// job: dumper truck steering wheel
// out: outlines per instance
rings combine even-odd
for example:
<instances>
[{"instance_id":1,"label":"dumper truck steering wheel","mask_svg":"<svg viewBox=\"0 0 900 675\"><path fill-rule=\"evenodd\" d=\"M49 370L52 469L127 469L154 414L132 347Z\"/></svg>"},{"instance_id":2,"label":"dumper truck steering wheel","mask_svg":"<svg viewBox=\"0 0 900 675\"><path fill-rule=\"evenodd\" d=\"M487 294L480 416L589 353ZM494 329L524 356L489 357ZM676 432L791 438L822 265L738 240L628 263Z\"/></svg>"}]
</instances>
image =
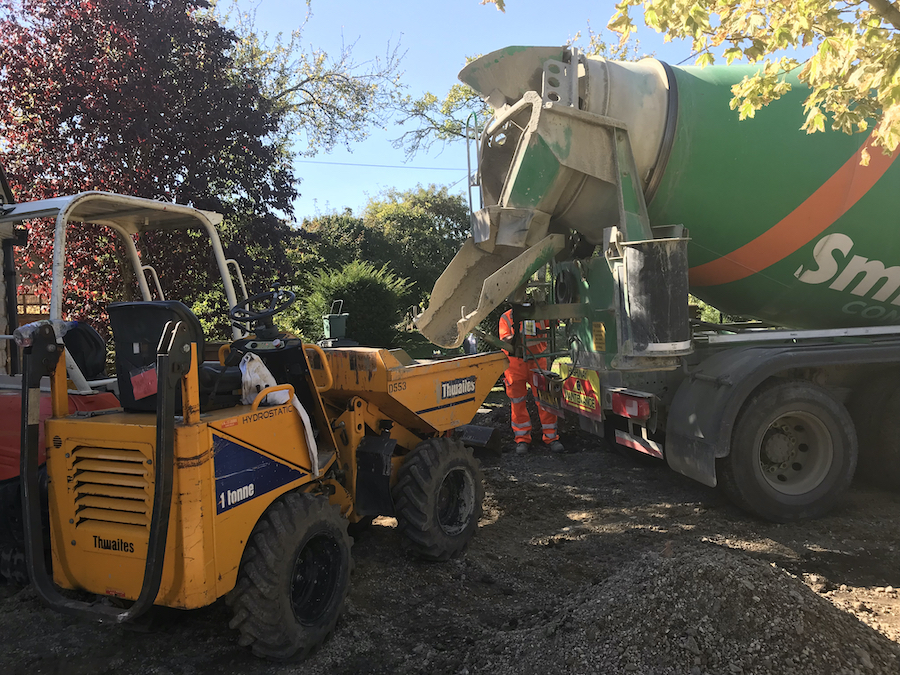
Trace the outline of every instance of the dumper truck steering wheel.
<instances>
[{"instance_id":1,"label":"dumper truck steering wheel","mask_svg":"<svg viewBox=\"0 0 900 675\"><path fill-rule=\"evenodd\" d=\"M263 292L236 303L230 310L228 315L231 320L243 323L247 322L254 323L267 319L283 311L295 302L295 294L290 291L277 288ZM251 305L268 301L268 308L260 311L251 309Z\"/></svg>"}]
</instances>

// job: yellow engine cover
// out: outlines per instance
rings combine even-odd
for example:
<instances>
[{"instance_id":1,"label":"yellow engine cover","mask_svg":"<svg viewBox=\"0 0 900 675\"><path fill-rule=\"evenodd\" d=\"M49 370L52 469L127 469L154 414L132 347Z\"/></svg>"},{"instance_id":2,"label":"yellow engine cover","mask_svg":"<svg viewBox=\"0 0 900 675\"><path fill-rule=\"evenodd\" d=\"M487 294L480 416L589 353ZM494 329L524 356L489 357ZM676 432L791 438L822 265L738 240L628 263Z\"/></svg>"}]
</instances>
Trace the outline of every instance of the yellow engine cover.
<instances>
[{"instance_id":1,"label":"yellow engine cover","mask_svg":"<svg viewBox=\"0 0 900 675\"><path fill-rule=\"evenodd\" d=\"M255 524L266 509L279 495L312 481L310 458L298 415L290 405L252 410L249 405L204 414L199 424L176 426L174 485L162 581L156 604L182 608L207 606L233 588L243 552ZM147 554L154 492L155 420L154 414L116 413L87 418L48 419L46 428L54 580L59 586L135 600L140 593Z\"/></svg>"}]
</instances>

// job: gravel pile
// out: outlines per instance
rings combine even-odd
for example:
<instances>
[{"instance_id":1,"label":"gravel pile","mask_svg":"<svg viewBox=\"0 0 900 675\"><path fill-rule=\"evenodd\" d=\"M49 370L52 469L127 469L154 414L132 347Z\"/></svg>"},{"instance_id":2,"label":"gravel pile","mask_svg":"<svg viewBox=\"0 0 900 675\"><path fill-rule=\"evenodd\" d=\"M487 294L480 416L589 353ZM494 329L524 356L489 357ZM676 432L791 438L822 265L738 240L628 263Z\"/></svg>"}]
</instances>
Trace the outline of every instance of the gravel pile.
<instances>
[{"instance_id":1,"label":"gravel pile","mask_svg":"<svg viewBox=\"0 0 900 675\"><path fill-rule=\"evenodd\" d=\"M593 585L562 606L549 623L499 633L478 649L471 672L518 673L562 672L579 673L730 673L787 674L794 673L881 673L894 675L900 671L900 647L840 610L781 569L731 553L699 549L670 554L650 554L598 584Z\"/></svg>"},{"instance_id":2,"label":"gravel pile","mask_svg":"<svg viewBox=\"0 0 900 675\"><path fill-rule=\"evenodd\" d=\"M516 675L567 673L601 674L782 675L895 675L900 672L900 646L816 594L800 580L776 566L745 557L741 553L700 545L645 555L610 576L564 598L559 596L543 610L507 621L496 630L473 620L465 637L461 639L460 617L440 609L432 610L435 626L418 626L433 632L444 616L448 635L455 635L455 646L419 643L399 657L395 644L387 648L395 658L376 664L350 654L372 654L380 640L387 645L398 637L371 622L371 616L351 610L345 632L336 634L317 657L332 672L438 673ZM457 560L449 565L471 573L472 565ZM295 671L279 668L272 672L285 673Z\"/></svg>"}]
</instances>

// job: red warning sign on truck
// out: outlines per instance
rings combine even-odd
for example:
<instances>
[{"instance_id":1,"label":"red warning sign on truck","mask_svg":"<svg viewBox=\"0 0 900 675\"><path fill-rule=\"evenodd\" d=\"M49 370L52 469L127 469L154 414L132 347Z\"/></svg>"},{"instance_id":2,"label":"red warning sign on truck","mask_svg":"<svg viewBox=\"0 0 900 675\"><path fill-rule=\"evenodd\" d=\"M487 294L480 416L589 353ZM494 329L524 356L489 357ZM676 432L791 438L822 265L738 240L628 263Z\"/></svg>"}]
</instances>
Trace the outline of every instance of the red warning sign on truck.
<instances>
[{"instance_id":1,"label":"red warning sign on truck","mask_svg":"<svg viewBox=\"0 0 900 675\"><path fill-rule=\"evenodd\" d=\"M600 400L600 386L598 372L579 368L573 368L567 364L560 364L560 372L563 378L562 390L563 408L579 414L598 420L602 419Z\"/></svg>"}]
</instances>

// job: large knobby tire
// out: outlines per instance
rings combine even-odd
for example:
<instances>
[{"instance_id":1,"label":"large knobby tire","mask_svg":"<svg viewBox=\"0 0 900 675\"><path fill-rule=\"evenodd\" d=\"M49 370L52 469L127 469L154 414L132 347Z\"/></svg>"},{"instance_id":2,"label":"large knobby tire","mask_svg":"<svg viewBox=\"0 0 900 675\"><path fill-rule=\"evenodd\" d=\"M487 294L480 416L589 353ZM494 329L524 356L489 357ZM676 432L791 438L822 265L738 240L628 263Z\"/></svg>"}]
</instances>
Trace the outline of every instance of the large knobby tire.
<instances>
[{"instance_id":1,"label":"large knobby tire","mask_svg":"<svg viewBox=\"0 0 900 675\"><path fill-rule=\"evenodd\" d=\"M256 526L245 551L237 584L226 599L234 614L229 626L240 631L239 645L252 647L254 655L278 661L305 658L317 648L333 631L348 592L351 567L351 541L347 531L347 523L336 506L330 505L326 497L302 493L289 493L274 501Z\"/></svg>"},{"instance_id":2,"label":"large knobby tire","mask_svg":"<svg viewBox=\"0 0 900 675\"><path fill-rule=\"evenodd\" d=\"M24 544L24 534L19 479L15 478L0 484L0 580L21 585L27 585L28 581Z\"/></svg>"},{"instance_id":3,"label":"large knobby tire","mask_svg":"<svg viewBox=\"0 0 900 675\"><path fill-rule=\"evenodd\" d=\"M27 585L29 581L25 550L24 519L21 497L21 480L16 477L0 484L0 580L20 585ZM47 569L50 569L50 538L46 467L42 466L39 471L43 547L45 554Z\"/></svg>"},{"instance_id":4,"label":"large knobby tire","mask_svg":"<svg viewBox=\"0 0 900 675\"><path fill-rule=\"evenodd\" d=\"M475 532L481 515L484 496L483 475L471 449L464 446L462 442L448 438L433 438L422 442L408 455L399 470L397 482L392 491L399 531L405 535L418 555L426 560L443 561L462 553Z\"/></svg>"},{"instance_id":5,"label":"large knobby tire","mask_svg":"<svg viewBox=\"0 0 900 675\"><path fill-rule=\"evenodd\" d=\"M859 460L857 474L865 480L875 485L894 490L900 489L900 383L899 374L895 371L879 375L854 394L849 407L857 431L859 444Z\"/></svg>"},{"instance_id":6,"label":"large knobby tire","mask_svg":"<svg viewBox=\"0 0 900 675\"><path fill-rule=\"evenodd\" d=\"M762 386L748 398L739 414L734 428L729 455L716 461L719 482L731 501L744 510L773 522L787 522L820 516L832 508L839 497L850 485L857 463L857 438L852 421L845 407L821 387L802 380L781 380Z\"/></svg>"},{"instance_id":7,"label":"large knobby tire","mask_svg":"<svg viewBox=\"0 0 900 675\"><path fill-rule=\"evenodd\" d=\"M25 553L23 549L0 544L0 583L5 582L22 586L27 585L29 581Z\"/></svg>"}]
</instances>

